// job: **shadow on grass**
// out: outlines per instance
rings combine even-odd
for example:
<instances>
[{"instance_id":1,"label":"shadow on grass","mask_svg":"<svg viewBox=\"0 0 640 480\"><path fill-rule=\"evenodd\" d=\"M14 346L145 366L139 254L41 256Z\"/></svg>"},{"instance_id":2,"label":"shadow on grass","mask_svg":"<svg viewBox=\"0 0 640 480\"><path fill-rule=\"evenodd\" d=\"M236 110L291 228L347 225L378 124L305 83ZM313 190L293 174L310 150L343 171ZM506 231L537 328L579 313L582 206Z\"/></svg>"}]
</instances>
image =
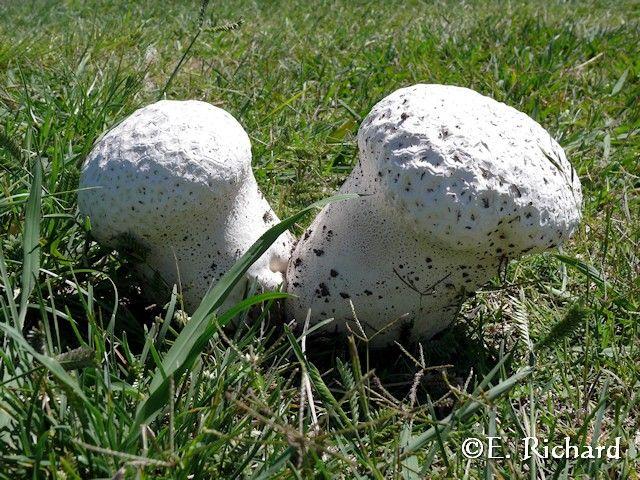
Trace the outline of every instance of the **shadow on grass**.
<instances>
[{"instance_id":1,"label":"shadow on grass","mask_svg":"<svg viewBox=\"0 0 640 480\"><path fill-rule=\"evenodd\" d=\"M416 404L426 404L430 398L439 417L449 415L454 401L448 394L452 386L460 390L472 391L475 379L471 375L481 378L499 362L499 349L496 342L486 342L478 334L469 321L461 318L449 328L426 341L421 342L426 369L421 375L417 375L421 369L409 355L418 360L420 359L420 349L418 344L398 346L392 345L378 349L368 349L361 342L358 346L358 353L363 372L373 370L385 390L397 399L408 404L413 394ZM308 358L322 372L329 372L324 381L339 394L344 392L336 367L338 358L344 363L351 362L347 339L343 336L321 337L316 338L309 338L306 342L314 344L314 349L308 349Z\"/></svg>"}]
</instances>

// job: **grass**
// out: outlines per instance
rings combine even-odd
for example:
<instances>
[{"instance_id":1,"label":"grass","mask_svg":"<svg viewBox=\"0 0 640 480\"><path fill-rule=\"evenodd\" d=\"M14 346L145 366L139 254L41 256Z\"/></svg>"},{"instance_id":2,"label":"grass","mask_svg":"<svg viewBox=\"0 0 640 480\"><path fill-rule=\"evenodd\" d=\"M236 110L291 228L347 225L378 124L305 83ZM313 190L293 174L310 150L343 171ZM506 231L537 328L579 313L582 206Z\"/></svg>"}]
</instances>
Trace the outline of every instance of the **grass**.
<instances>
[{"instance_id":1,"label":"grass","mask_svg":"<svg viewBox=\"0 0 640 480\"><path fill-rule=\"evenodd\" d=\"M394 478L638 478L640 439L640 294L640 105L639 4L632 0L530 3L482 2L320 2L313 6L283 2L207 4L180 2L4 2L0 4L0 462L0 478ZM373 104L396 88L418 82L450 83L471 87L530 114L558 139L579 173L584 189L584 219L580 230L562 252L531 256L515 263L467 303L454 327L419 347L377 353L347 340L329 346L305 339L279 323L269 295L247 301L266 301L259 320L232 333L217 328L206 308L187 323L175 296L164 306L143 305L127 255L106 250L90 240L88 224L76 214L78 169L97 136L135 109L160 97L203 99L231 111L251 135L257 181L282 219L333 193L352 168L356 156L355 131ZM577 444L607 444L621 436L622 460L524 460L520 454L502 460L466 460L460 450L467 437L499 436L509 452L526 433L560 442L567 435ZM171 360L178 359L177 375L162 376ZM294 217L298 234L312 217ZM187 330L198 331L196 344L185 342Z\"/></svg>"}]
</instances>

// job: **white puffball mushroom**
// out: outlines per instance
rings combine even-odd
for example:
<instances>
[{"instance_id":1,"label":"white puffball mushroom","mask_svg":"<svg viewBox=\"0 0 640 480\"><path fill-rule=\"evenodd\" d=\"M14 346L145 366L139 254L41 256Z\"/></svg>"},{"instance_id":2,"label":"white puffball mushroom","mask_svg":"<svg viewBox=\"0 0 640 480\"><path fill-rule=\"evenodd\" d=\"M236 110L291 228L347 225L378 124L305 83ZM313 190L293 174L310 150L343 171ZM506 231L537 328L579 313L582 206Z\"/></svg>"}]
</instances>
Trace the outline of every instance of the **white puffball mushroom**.
<instances>
[{"instance_id":1,"label":"white puffball mushroom","mask_svg":"<svg viewBox=\"0 0 640 480\"><path fill-rule=\"evenodd\" d=\"M465 297L489 280L507 260L556 246L568 239L579 223L582 197L579 180L561 148L540 125L525 114L469 89L453 86L419 84L396 91L375 105L358 131L359 161L339 193L361 193L362 197L324 207L294 249L287 272L287 292L296 296L286 301L287 316L303 322L310 307L312 323L334 316L337 331L345 330L345 323L354 320L350 301L368 336L375 335L371 344L379 346L397 340L427 339L451 324Z\"/></svg>"},{"instance_id":2,"label":"white puffball mushroom","mask_svg":"<svg viewBox=\"0 0 640 480\"><path fill-rule=\"evenodd\" d=\"M82 167L78 202L81 215L90 217L93 235L99 242L115 248L137 248L144 259L136 268L145 281L145 292L149 298L156 298L175 283L181 285L186 307L191 310L196 308L211 284L216 282L262 234L279 220L259 189L251 169L251 144L247 134L235 118L226 111L201 101L164 101L140 108L98 140ZM262 289L271 290L281 285L294 238L286 231L248 271L245 282L240 283L224 304L228 307L240 299L249 281L255 280Z\"/></svg>"}]
</instances>

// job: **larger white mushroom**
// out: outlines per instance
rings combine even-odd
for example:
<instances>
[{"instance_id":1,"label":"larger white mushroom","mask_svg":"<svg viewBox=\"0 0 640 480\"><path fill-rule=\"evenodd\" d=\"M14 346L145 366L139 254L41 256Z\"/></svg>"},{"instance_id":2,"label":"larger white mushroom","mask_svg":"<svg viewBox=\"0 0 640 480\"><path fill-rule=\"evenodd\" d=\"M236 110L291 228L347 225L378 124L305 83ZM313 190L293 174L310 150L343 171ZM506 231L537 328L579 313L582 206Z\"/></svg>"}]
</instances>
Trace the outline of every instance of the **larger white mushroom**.
<instances>
[{"instance_id":1,"label":"larger white mushroom","mask_svg":"<svg viewBox=\"0 0 640 480\"><path fill-rule=\"evenodd\" d=\"M369 336L375 333L374 344L379 345L398 339L428 338L451 324L465 296L489 280L506 260L556 246L568 239L580 221L581 191L579 180L558 143L535 121L515 109L466 88L421 84L398 90L376 104L358 131L359 161L339 193L362 193L364 197L324 207L295 248L287 272L287 291L297 297L287 301L287 316L302 321L310 307L312 322L334 316L339 331L353 318L350 302Z\"/></svg>"},{"instance_id":2,"label":"larger white mushroom","mask_svg":"<svg viewBox=\"0 0 640 480\"><path fill-rule=\"evenodd\" d=\"M258 237L279 220L259 190L251 169L251 145L247 134L234 117L224 110L201 101L161 101L138 110L106 134L97 142L82 168L78 201L81 214L90 217L93 235L98 241L116 248L138 245L145 260L136 267L146 281L146 290L150 297L158 297L164 286L181 285L185 304L189 310L196 307L211 284L224 274ZM293 243L292 237L287 231L272 246L248 271L246 281L237 286L225 305L232 305L243 294L248 282L255 280L262 289L273 289L283 282L283 276Z\"/></svg>"}]
</instances>

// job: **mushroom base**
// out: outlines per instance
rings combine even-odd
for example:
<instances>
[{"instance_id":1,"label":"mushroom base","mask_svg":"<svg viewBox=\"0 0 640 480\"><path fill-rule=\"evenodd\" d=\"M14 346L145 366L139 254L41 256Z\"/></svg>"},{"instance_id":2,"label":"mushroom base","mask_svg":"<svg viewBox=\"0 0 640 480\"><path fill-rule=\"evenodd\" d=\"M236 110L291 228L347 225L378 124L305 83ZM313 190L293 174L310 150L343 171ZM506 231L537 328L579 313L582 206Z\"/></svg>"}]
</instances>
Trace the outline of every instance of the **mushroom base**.
<instances>
[{"instance_id":1,"label":"mushroom base","mask_svg":"<svg viewBox=\"0 0 640 480\"><path fill-rule=\"evenodd\" d=\"M143 241L145 246L144 261L136 265L136 272L143 281L147 298L156 301L166 301L173 285L178 285L178 292L182 294L185 307L189 312L194 312L212 284L218 281L267 229L279 222L278 218L260 193L254 180L250 179L243 185L231 206L207 205L205 211L200 212L198 225L194 225L185 220L184 224L166 233L160 226L158 236L162 233L162 241ZM225 300L220 310L226 310L240 301L256 285L259 290L274 290L284 282L284 267L290 255L294 239L287 231L250 267L244 279L240 281ZM254 198L254 208L247 208L245 202L247 198ZM202 229L206 226L214 226L218 228Z\"/></svg>"},{"instance_id":2,"label":"mushroom base","mask_svg":"<svg viewBox=\"0 0 640 480\"><path fill-rule=\"evenodd\" d=\"M403 342L429 338L451 324L465 298L488 280L498 271L499 258L478 259L475 253L451 250L430 244L399 218L380 208L382 201L375 194L325 207L298 243L290 261L287 273L287 292L296 296L286 302L287 318L303 322L310 308L312 324L328 318L336 319L327 328L340 332L346 331L347 325L357 333L361 332L354 320L354 312L363 327L371 345L380 347L395 341ZM359 232L356 239L353 232Z\"/></svg>"}]
</instances>

